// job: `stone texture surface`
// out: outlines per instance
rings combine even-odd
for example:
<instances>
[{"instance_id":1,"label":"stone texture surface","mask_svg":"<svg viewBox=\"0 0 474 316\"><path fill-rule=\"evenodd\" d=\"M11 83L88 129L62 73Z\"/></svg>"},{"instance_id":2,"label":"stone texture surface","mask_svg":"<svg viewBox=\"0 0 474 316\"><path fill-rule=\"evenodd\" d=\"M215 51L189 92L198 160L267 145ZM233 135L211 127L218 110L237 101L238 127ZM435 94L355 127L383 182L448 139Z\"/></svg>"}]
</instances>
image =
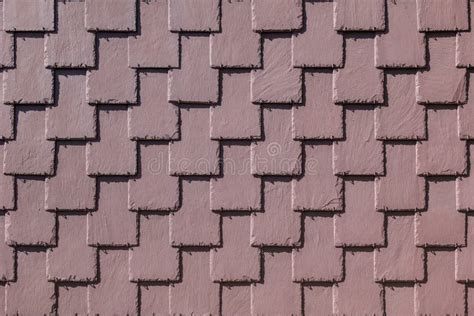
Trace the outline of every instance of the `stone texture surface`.
<instances>
[{"instance_id":1,"label":"stone texture surface","mask_svg":"<svg viewBox=\"0 0 474 316\"><path fill-rule=\"evenodd\" d=\"M474 59L473 2L468 0L0 0L0 69L2 76L0 115L0 149L3 154L0 181L0 315L218 315L245 316L328 315L341 316L474 315L474 104L472 90Z\"/></svg>"}]
</instances>

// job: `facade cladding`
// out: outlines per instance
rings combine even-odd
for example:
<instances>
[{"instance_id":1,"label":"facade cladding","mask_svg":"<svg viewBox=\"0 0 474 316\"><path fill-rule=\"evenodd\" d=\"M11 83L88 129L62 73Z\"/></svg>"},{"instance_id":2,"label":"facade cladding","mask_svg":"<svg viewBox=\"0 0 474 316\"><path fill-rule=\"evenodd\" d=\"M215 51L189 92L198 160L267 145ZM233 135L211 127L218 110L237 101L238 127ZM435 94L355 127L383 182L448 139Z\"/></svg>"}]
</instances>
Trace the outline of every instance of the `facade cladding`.
<instances>
[{"instance_id":1,"label":"facade cladding","mask_svg":"<svg viewBox=\"0 0 474 316\"><path fill-rule=\"evenodd\" d=\"M0 62L3 86L0 113L0 147L3 158L0 188L0 314L15 315L317 315L474 315L474 177L472 172L474 128L474 104L469 95L470 76L474 62L473 3L466 0L81 0L4 0L0 2Z\"/></svg>"}]
</instances>

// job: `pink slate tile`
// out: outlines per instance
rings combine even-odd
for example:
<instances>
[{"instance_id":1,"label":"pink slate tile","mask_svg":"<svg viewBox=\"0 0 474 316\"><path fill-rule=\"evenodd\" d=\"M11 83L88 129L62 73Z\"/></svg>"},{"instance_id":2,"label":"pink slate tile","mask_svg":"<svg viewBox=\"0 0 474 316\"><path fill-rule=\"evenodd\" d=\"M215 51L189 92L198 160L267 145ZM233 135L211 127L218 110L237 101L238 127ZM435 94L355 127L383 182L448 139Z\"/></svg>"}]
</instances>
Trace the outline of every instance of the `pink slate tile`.
<instances>
[{"instance_id":1,"label":"pink slate tile","mask_svg":"<svg viewBox=\"0 0 474 316\"><path fill-rule=\"evenodd\" d=\"M86 31L84 15L85 13L85 1L56 1L57 9L57 15L58 31L55 33L46 33L45 42L45 65L54 68L79 68L94 67L96 58L95 41L94 34Z\"/></svg>"},{"instance_id":2,"label":"pink slate tile","mask_svg":"<svg viewBox=\"0 0 474 316\"><path fill-rule=\"evenodd\" d=\"M388 234L387 247L377 249L374 253L374 267L375 279L378 281L422 281L424 278L424 259L425 257L423 248L415 247L415 216L387 216L387 230Z\"/></svg>"},{"instance_id":3,"label":"pink slate tile","mask_svg":"<svg viewBox=\"0 0 474 316\"><path fill-rule=\"evenodd\" d=\"M67 215L63 216L58 216L58 236L59 242L57 247L48 249L46 258L47 266L47 272L48 280L61 281L94 281L97 276L97 253L96 249L87 246L87 217L84 215Z\"/></svg>"},{"instance_id":4,"label":"pink slate tile","mask_svg":"<svg viewBox=\"0 0 474 316\"><path fill-rule=\"evenodd\" d=\"M474 179L473 172L474 108L472 85L474 37L472 0L0 0L0 69L2 80L0 103L0 149L2 164L0 175L0 315L186 315L239 316L474 315Z\"/></svg>"},{"instance_id":5,"label":"pink slate tile","mask_svg":"<svg viewBox=\"0 0 474 316\"><path fill-rule=\"evenodd\" d=\"M0 236L3 236L0 240L0 281L14 281L15 277L14 273L15 273L14 269L15 261L15 252L14 248L7 245L4 238L5 234L5 216L0 216Z\"/></svg>"},{"instance_id":6,"label":"pink slate tile","mask_svg":"<svg viewBox=\"0 0 474 316\"><path fill-rule=\"evenodd\" d=\"M210 278L209 252L203 251L185 252L182 254L183 266L183 271L182 282L171 286L170 289L170 314L201 315L213 315L218 313L219 307L219 284L212 282Z\"/></svg>"},{"instance_id":7,"label":"pink slate tile","mask_svg":"<svg viewBox=\"0 0 474 316\"><path fill-rule=\"evenodd\" d=\"M26 33L28 36L16 36L15 41L16 54L15 57L15 68L9 68L3 72L3 98L5 103L10 104L51 104L53 99L53 75L52 71L44 67L44 40L41 34Z\"/></svg>"},{"instance_id":8,"label":"pink slate tile","mask_svg":"<svg viewBox=\"0 0 474 316\"><path fill-rule=\"evenodd\" d=\"M345 36L345 59L344 68L339 68L334 70L333 79L333 98L334 102L343 104L352 103L366 103L373 104L382 103L384 99L383 90L383 71L375 67L374 42L373 36L369 35L355 33L359 35Z\"/></svg>"},{"instance_id":9,"label":"pink slate tile","mask_svg":"<svg viewBox=\"0 0 474 316\"><path fill-rule=\"evenodd\" d=\"M304 101L302 105L296 105L292 107L292 119L293 137L298 140L309 139L338 139L343 138L344 133L343 128L344 117L343 116L343 108L335 104L332 97L332 71L328 70L322 70L315 72L305 72L304 76L306 92ZM318 124L313 123L318 120Z\"/></svg>"},{"instance_id":10,"label":"pink slate tile","mask_svg":"<svg viewBox=\"0 0 474 316\"><path fill-rule=\"evenodd\" d=\"M428 277L427 282L415 285L415 314L447 314L460 315L464 313L464 285L456 282L452 276L454 275L454 252L450 251L440 251L434 252L429 251L427 255L427 273ZM443 292L442 299L439 295Z\"/></svg>"},{"instance_id":11,"label":"pink slate tile","mask_svg":"<svg viewBox=\"0 0 474 316\"><path fill-rule=\"evenodd\" d=\"M104 314L109 313L116 314L129 315L137 313L138 285L128 281L128 263L127 265L128 256L126 250L103 250L99 252L99 268L101 272L101 281L98 285L88 284L87 300L88 298L88 314ZM111 291L114 295L109 297ZM104 304L106 298L108 303Z\"/></svg>"},{"instance_id":12,"label":"pink slate tile","mask_svg":"<svg viewBox=\"0 0 474 316\"><path fill-rule=\"evenodd\" d=\"M104 180L98 182L99 189L97 210L87 214L87 243L91 246L132 246L137 244L137 215L127 209L127 183L123 181L119 181L114 179Z\"/></svg>"},{"instance_id":13,"label":"pink slate tile","mask_svg":"<svg viewBox=\"0 0 474 316\"><path fill-rule=\"evenodd\" d=\"M54 31L54 0L37 0L33 1L29 0L3 0L4 24L4 29L8 31Z\"/></svg>"},{"instance_id":14,"label":"pink slate tile","mask_svg":"<svg viewBox=\"0 0 474 316\"><path fill-rule=\"evenodd\" d=\"M417 72L416 79L416 88L417 102L424 104L461 104L465 102L467 98L466 88L467 86L465 69L461 68L456 68L455 63L455 38L450 36L437 36L439 37L430 36L428 39L428 46L430 59L429 63L429 71L423 70ZM443 80L448 76L451 80Z\"/></svg>"},{"instance_id":15,"label":"pink slate tile","mask_svg":"<svg viewBox=\"0 0 474 316\"><path fill-rule=\"evenodd\" d=\"M7 315L30 315L38 313L50 315L54 309L54 284L50 282L45 278L46 262L46 252L39 250L26 250L20 251L17 255L17 273L18 281L7 284L5 292L5 311Z\"/></svg>"},{"instance_id":16,"label":"pink slate tile","mask_svg":"<svg viewBox=\"0 0 474 316\"><path fill-rule=\"evenodd\" d=\"M44 194L45 190L44 181L40 179L17 179L16 184L18 192L16 209L5 214L5 241L12 246L16 245L31 246L53 246L56 242L56 223L55 214L46 211L44 205Z\"/></svg>"},{"instance_id":17,"label":"pink slate tile","mask_svg":"<svg viewBox=\"0 0 474 316\"><path fill-rule=\"evenodd\" d=\"M305 218L305 231L304 247L300 249L294 249L292 254L293 280L298 282L309 281L329 282L340 281L343 279L343 250L333 246L334 242L334 231L332 226L333 218L328 216L314 217L309 216Z\"/></svg>"},{"instance_id":18,"label":"pink slate tile","mask_svg":"<svg viewBox=\"0 0 474 316\"><path fill-rule=\"evenodd\" d=\"M251 22L251 0L242 0L238 1L221 1L222 28L220 33L211 33L210 54L211 65L214 67L225 68L253 68L261 66L261 47L259 34L252 31Z\"/></svg>"},{"instance_id":19,"label":"pink slate tile","mask_svg":"<svg viewBox=\"0 0 474 316\"><path fill-rule=\"evenodd\" d=\"M240 211L261 210L261 180L251 174L249 168L250 154L250 150L249 146L245 146L223 145L223 177L212 178L210 184L210 197L211 209L217 211Z\"/></svg>"},{"instance_id":20,"label":"pink slate tile","mask_svg":"<svg viewBox=\"0 0 474 316\"><path fill-rule=\"evenodd\" d=\"M128 135L130 139L137 140L167 140L179 138L179 112L177 106L169 102L167 98L167 73L164 71L147 71L139 73L140 95L139 104L128 107Z\"/></svg>"},{"instance_id":21,"label":"pink slate tile","mask_svg":"<svg viewBox=\"0 0 474 316\"><path fill-rule=\"evenodd\" d=\"M179 66L179 35L168 31L167 26L169 13L168 6L168 1L164 0L157 0L153 1L139 1L140 27L138 30L138 34L128 38L128 66L136 68L166 68ZM150 51L154 52L152 55Z\"/></svg>"},{"instance_id":22,"label":"pink slate tile","mask_svg":"<svg viewBox=\"0 0 474 316\"><path fill-rule=\"evenodd\" d=\"M465 231L466 215L456 210L456 197L455 195L456 183L453 181L442 180L444 181L432 181L428 182L428 191L429 193L427 211L416 213L415 222L415 244L418 246L461 246L465 245Z\"/></svg>"},{"instance_id":23,"label":"pink slate tile","mask_svg":"<svg viewBox=\"0 0 474 316\"><path fill-rule=\"evenodd\" d=\"M378 315L382 314L382 307L383 301L381 285L373 282L373 253L365 251L353 252L350 251L345 253L345 262L346 266L345 277L345 281L340 284L334 286L334 313L337 315L361 313L362 314Z\"/></svg>"},{"instance_id":24,"label":"pink slate tile","mask_svg":"<svg viewBox=\"0 0 474 316\"><path fill-rule=\"evenodd\" d=\"M293 68L292 61L291 37L285 35L278 37L272 35L263 36L263 65L262 69L251 70L251 100L255 103L300 103L302 99L302 73L301 69Z\"/></svg>"},{"instance_id":25,"label":"pink slate tile","mask_svg":"<svg viewBox=\"0 0 474 316\"><path fill-rule=\"evenodd\" d=\"M85 26L88 31L135 31L136 27L136 0L85 0Z\"/></svg>"},{"instance_id":26,"label":"pink slate tile","mask_svg":"<svg viewBox=\"0 0 474 316\"><path fill-rule=\"evenodd\" d=\"M303 0L252 0L252 27L254 31L262 32L269 31L289 31L301 29L303 22Z\"/></svg>"},{"instance_id":27,"label":"pink slate tile","mask_svg":"<svg viewBox=\"0 0 474 316\"><path fill-rule=\"evenodd\" d=\"M468 6L468 0L416 0L416 4L418 25L418 30L423 31L454 31L461 30L465 31L469 29Z\"/></svg>"},{"instance_id":28,"label":"pink slate tile","mask_svg":"<svg viewBox=\"0 0 474 316\"><path fill-rule=\"evenodd\" d=\"M335 245L340 247L349 246L360 247L379 246L384 245L385 241L384 234L384 218L383 214L375 210L374 185L373 181L345 181L345 199L346 207L344 212L334 216L334 239Z\"/></svg>"},{"instance_id":29,"label":"pink slate tile","mask_svg":"<svg viewBox=\"0 0 474 316\"><path fill-rule=\"evenodd\" d=\"M425 34L417 32L417 24L416 1L410 0L398 0L396 1L386 1L387 13L388 29L383 33L377 34L375 38L375 62L378 67L397 68L416 68L425 66L426 62Z\"/></svg>"},{"instance_id":30,"label":"pink slate tile","mask_svg":"<svg viewBox=\"0 0 474 316\"><path fill-rule=\"evenodd\" d=\"M45 205L47 210L91 210L95 208L96 204L96 179L87 176L86 171L86 164L84 158L86 153L86 149L84 145L76 144L63 144L58 146L58 150L56 159L57 163L56 170L56 176L51 178L46 178L45 185Z\"/></svg>"},{"instance_id":31,"label":"pink slate tile","mask_svg":"<svg viewBox=\"0 0 474 316\"><path fill-rule=\"evenodd\" d=\"M168 100L173 102L184 103L213 104L218 102L219 94L219 73L217 69L211 68L209 58L210 45L209 40L209 36L200 35L181 35L181 51L180 68L169 71L168 92Z\"/></svg>"},{"instance_id":32,"label":"pink slate tile","mask_svg":"<svg viewBox=\"0 0 474 316\"><path fill-rule=\"evenodd\" d=\"M292 41L292 59L294 67L342 67L344 62L343 55L343 39L342 35L337 33L333 28L333 1L305 1L306 27L306 31L293 34ZM318 51L318 54L314 54L313 51Z\"/></svg>"},{"instance_id":33,"label":"pink slate tile","mask_svg":"<svg viewBox=\"0 0 474 316\"><path fill-rule=\"evenodd\" d=\"M46 140L45 131L45 111L36 108L26 107L28 108L16 107L15 115L16 117L16 138L7 142L4 146L3 173L8 174L19 175L23 174L30 175L52 175L54 170L54 164L55 142Z\"/></svg>"},{"instance_id":34,"label":"pink slate tile","mask_svg":"<svg viewBox=\"0 0 474 316\"><path fill-rule=\"evenodd\" d=\"M223 247L211 250L210 259L211 278L215 281L237 281L241 282L250 281L259 281L260 277L260 252L258 248L250 247L250 220L248 216L227 216L222 218L222 222Z\"/></svg>"},{"instance_id":35,"label":"pink slate tile","mask_svg":"<svg viewBox=\"0 0 474 316\"><path fill-rule=\"evenodd\" d=\"M170 31L179 32L179 31L200 32L216 32L220 30L220 16L219 11L220 1L216 0L199 0L195 1L179 0L168 0L169 12L169 16L168 23Z\"/></svg>"},{"instance_id":36,"label":"pink slate tile","mask_svg":"<svg viewBox=\"0 0 474 316\"><path fill-rule=\"evenodd\" d=\"M302 231L300 214L292 210L290 197L291 185L290 181L270 181L264 182L264 193L265 203L263 212L256 212L251 215L251 242L253 246L276 246L287 247L299 245L301 241L301 235Z\"/></svg>"},{"instance_id":37,"label":"pink slate tile","mask_svg":"<svg viewBox=\"0 0 474 316\"><path fill-rule=\"evenodd\" d=\"M301 289L299 283L293 283L291 277L291 268L292 262L290 253L282 251L277 251L273 252L264 252L263 257L266 269L265 272L266 283L253 283L251 287L251 310L253 315L273 315L277 314L290 315L299 315L301 312L301 305L299 301Z\"/></svg>"},{"instance_id":38,"label":"pink slate tile","mask_svg":"<svg viewBox=\"0 0 474 316\"><path fill-rule=\"evenodd\" d=\"M141 143L139 150L141 160L139 177L130 178L128 184L128 207L130 210L147 211L166 211L175 210L179 207L180 201L180 194L179 179L168 174L168 147L166 144L146 143Z\"/></svg>"},{"instance_id":39,"label":"pink slate tile","mask_svg":"<svg viewBox=\"0 0 474 316\"><path fill-rule=\"evenodd\" d=\"M140 218L140 236L139 247L130 248L129 253L129 279L132 281L161 281L174 280L178 279L179 273L179 253L177 249L171 247L169 240L169 223L168 216L155 215L142 215ZM150 262L160 263L151 265Z\"/></svg>"},{"instance_id":40,"label":"pink slate tile","mask_svg":"<svg viewBox=\"0 0 474 316\"><path fill-rule=\"evenodd\" d=\"M90 106L87 102L85 93L86 89L86 71L68 70L63 71L57 71L55 92L57 100L55 104L46 108L46 137L49 139L65 139L69 140L78 139L92 139L96 137L97 131L97 112L95 107Z\"/></svg>"},{"instance_id":41,"label":"pink slate tile","mask_svg":"<svg viewBox=\"0 0 474 316\"><path fill-rule=\"evenodd\" d=\"M88 70L87 75L87 88L86 92L88 104L134 104L137 100L137 92L136 71L128 67L127 40L126 36L116 35L118 36L98 35L97 48L100 52L97 59L98 67Z\"/></svg>"},{"instance_id":42,"label":"pink slate tile","mask_svg":"<svg viewBox=\"0 0 474 316\"><path fill-rule=\"evenodd\" d=\"M250 98L250 84L249 86L250 74L246 72L235 71L237 72L222 72L221 78L222 82L222 89L219 103L210 107L210 134L212 139L233 139L237 140L252 139L257 139L261 138L261 108L251 103Z\"/></svg>"},{"instance_id":43,"label":"pink slate tile","mask_svg":"<svg viewBox=\"0 0 474 316\"><path fill-rule=\"evenodd\" d=\"M474 257L474 235L471 230L467 234L467 242L466 247L460 247L456 249L455 256L455 277L458 282L471 282L474 278L474 265L473 261ZM467 223L468 227L472 227L473 223L474 216L467 216Z\"/></svg>"},{"instance_id":44,"label":"pink slate tile","mask_svg":"<svg viewBox=\"0 0 474 316\"><path fill-rule=\"evenodd\" d=\"M385 1L381 0L334 0L334 26L336 30L343 31L383 31L385 28Z\"/></svg>"}]
</instances>

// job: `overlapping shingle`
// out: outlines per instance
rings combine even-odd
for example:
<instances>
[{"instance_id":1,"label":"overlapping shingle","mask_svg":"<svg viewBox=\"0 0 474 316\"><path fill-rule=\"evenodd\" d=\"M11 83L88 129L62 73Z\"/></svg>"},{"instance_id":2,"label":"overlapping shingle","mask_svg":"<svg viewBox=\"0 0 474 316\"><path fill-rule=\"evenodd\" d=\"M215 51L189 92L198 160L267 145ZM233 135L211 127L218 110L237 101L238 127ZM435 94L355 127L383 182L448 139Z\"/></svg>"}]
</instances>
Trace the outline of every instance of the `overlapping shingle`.
<instances>
[{"instance_id":1,"label":"overlapping shingle","mask_svg":"<svg viewBox=\"0 0 474 316\"><path fill-rule=\"evenodd\" d=\"M4 155L0 180L0 299L0 315L467 315L474 314L474 179L472 175L474 127L471 76L473 64L472 2L463 0L0 0L0 64L3 80L0 114L0 148Z\"/></svg>"}]
</instances>

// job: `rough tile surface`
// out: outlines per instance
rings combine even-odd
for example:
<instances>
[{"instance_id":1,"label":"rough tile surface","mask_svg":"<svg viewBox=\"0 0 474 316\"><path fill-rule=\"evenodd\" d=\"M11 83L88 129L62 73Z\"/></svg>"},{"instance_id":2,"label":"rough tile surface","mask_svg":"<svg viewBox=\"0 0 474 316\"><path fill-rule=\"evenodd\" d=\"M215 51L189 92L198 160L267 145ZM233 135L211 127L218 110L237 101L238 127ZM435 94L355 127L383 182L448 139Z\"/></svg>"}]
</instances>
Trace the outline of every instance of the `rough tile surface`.
<instances>
[{"instance_id":1,"label":"rough tile surface","mask_svg":"<svg viewBox=\"0 0 474 316\"><path fill-rule=\"evenodd\" d=\"M474 315L474 98L473 94L474 42L474 2L467 0L0 0L0 69L2 80L0 111L0 150L3 156L0 177L0 315L122 315L341 316Z\"/></svg>"}]
</instances>

